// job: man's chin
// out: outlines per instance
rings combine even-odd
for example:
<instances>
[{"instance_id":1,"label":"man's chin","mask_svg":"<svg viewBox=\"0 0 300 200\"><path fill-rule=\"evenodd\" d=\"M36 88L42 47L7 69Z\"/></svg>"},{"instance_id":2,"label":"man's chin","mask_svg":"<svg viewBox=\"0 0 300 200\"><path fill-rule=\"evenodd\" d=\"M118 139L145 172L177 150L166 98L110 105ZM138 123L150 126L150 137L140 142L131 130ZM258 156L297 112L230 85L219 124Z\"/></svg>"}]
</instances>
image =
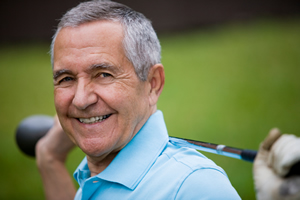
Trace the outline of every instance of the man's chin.
<instances>
[{"instance_id":1,"label":"man's chin","mask_svg":"<svg viewBox=\"0 0 300 200\"><path fill-rule=\"evenodd\" d=\"M78 144L79 148L88 156L92 158L102 157L106 154L109 154L111 147L108 146L107 143L103 142L103 141L98 143L94 141L87 141Z\"/></svg>"}]
</instances>

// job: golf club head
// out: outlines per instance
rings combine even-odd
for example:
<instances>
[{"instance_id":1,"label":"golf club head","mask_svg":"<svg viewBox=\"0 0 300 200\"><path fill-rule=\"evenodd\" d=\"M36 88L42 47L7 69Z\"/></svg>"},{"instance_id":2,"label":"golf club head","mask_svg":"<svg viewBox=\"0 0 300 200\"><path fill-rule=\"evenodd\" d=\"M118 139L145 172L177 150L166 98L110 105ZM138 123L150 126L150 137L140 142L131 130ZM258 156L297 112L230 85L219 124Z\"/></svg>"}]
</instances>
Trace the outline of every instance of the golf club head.
<instances>
[{"instance_id":1,"label":"golf club head","mask_svg":"<svg viewBox=\"0 0 300 200\"><path fill-rule=\"evenodd\" d=\"M20 122L16 130L16 141L17 145L22 152L29 156L35 157L35 146L39 139L45 135L53 125L54 121L53 117L45 115L33 115L26 118Z\"/></svg>"}]
</instances>

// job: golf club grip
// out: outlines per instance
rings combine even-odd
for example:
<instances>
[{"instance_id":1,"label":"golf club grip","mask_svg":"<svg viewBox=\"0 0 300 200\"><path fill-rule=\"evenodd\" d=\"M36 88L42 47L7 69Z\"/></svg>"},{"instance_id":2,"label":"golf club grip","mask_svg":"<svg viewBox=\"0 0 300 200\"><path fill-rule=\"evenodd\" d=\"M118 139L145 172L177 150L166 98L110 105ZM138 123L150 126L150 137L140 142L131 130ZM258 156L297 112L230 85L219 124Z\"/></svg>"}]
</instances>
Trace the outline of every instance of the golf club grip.
<instances>
[{"instance_id":1,"label":"golf club grip","mask_svg":"<svg viewBox=\"0 0 300 200\"><path fill-rule=\"evenodd\" d=\"M257 151L245 149L246 150L242 150L241 155L242 160L249 161L249 162L253 162L257 154Z\"/></svg>"}]
</instances>

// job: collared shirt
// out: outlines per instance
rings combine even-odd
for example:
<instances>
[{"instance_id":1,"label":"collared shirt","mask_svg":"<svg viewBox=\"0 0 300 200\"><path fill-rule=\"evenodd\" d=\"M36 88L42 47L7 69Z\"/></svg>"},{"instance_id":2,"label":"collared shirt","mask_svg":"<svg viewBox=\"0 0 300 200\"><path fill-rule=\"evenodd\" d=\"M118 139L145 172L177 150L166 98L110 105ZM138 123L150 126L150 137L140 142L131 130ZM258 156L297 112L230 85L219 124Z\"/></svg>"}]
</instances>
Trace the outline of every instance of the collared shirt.
<instances>
[{"instance_id":1,"label":"collared shirt","mask_svg":"<svg viewBox=\"0 0 300 200\"><path fill-rule=\"evenodd\" d=\"M162 112L157 110L148 120L141 129L135 136L118 154L106 169L97 175L91 178L86 157L81 163L75 171L74 176L80 187L77 192L75 199L81 199L85 200L90 199L112 200L129 199L141 199L145 200L150 199L160 200L187 199L215 199L230 200L241 199L229 181L225 172L213 162L200 153L193 149L176 146L170 143Z\"/></svg>"}]
</instances>

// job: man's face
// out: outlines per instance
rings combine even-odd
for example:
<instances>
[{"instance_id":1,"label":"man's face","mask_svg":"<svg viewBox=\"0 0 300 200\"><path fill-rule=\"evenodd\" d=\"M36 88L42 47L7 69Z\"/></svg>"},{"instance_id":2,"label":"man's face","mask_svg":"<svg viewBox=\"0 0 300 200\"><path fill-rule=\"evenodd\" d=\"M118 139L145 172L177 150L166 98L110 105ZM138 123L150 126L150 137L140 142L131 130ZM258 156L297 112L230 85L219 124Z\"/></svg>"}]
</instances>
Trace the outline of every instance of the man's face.
<instances>
[{"instance_id":1,"label":"man's face","mask_svg":"<svg viewBox=\"0 0 300 200\"><path fill-rule=\"evenodd\" d=\"M142 126L153 112L150 108L149 103L149 93L150 87L147 81L144 82L139 80L131 63L126 58L122 44L123 34L122 26L118 22L99 21L83 24L77 27L71 27L63 28L59 33L56 39L54 49L54 91L55 105L57 113L64 131L68 134L72 141L76 144L90 157L99 157L113 152L117 152L127 144Z\"/></svg>"}]
</instances>

